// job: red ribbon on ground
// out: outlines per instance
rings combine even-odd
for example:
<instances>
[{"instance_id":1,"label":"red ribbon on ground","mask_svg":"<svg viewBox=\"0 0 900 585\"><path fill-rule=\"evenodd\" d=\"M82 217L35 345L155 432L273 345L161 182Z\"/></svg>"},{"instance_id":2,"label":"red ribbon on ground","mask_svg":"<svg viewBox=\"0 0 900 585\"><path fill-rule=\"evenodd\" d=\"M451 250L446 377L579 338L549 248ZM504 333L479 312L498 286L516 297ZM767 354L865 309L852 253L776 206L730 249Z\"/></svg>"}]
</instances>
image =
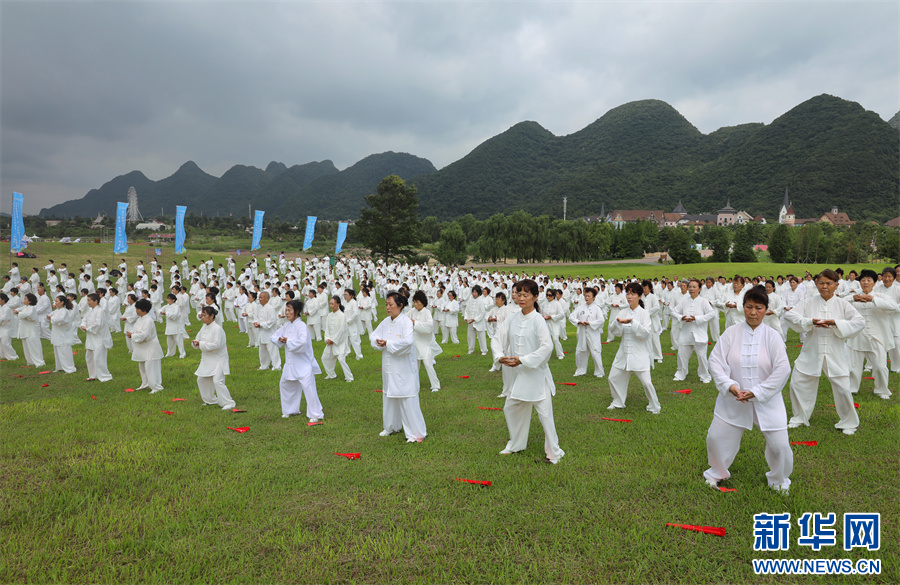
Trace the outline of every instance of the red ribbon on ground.
<instances>
[{"instance_id":1,"label":"red ribbon on ground","mask_svg":"<svg viewBox=\"0 0 900 585\"><path fill-rule=\"evenodd\" d=\"M732 488L721 487L717 488L722 492L735 492L737 491L736 488Z\"/></svg>"},{"instance_id":2,"label":"red ribbon on ground","mask_svg":"<svg viewBox=\"0 0 900 585\"><path fill-rule=\"evenodd\" d=\"M566 382L564 383L557 383L557 385L564 385L571 386L575 386L578 384L574 382Z\"/></svg>"},{"instance_id":3,"label":"red ribbon on ground","mask_svg":"<svg viewBox=\"0 0 900 585\"><path fill-rule=\"evenodd\" d=\"M131 388L127 388L123 391L128 392L135 392L135 389Z\"/></svg>"},{"instance_id":4,"label":"red ribbon on ground","mask_svg":"<svg viewBox=\"0 0 900 585\"><path fill-rule=\"evenodd\" d=\"M243 413L248 411L240 409L234 408L230 410L235 413Z\"/></svg>"},{"instance_id":5,"label":"red ribbon on ground","mask_svg":"<svg viewBox=\"0 0 900 585\"><path fill-rule=\"evenodd\" d=\"M163 410L164 411L160 411L165 414L170 415L174 414L175 413L171 411L167 411Z\"/></svg>"},{"instance_id":6,"label":"red ribbon on ground","mask_svg":"<svg viewBox=\"0 0 900 585\"><path fill-rule=\"evenodd\" d=\"M678 527L687 530L720 536L725 536L727 530L723 527L717 527L693 525L686 525L671 523L667 523L666 526Z\"/></svg>"},{"instance_id":7,"label":"red ribbon on ground","mask_svg":"<svg viewBox=\"0 0 900 585\"><path fill-rule=\"evenodd\" d=\"M24 376L20 375L14 375L11 377L16 377L21 378Z\"/></svg>"},{"instance_id":8,"label":"red ribbon on ground","mask_svg":"<svg viewBox=\"0 0 900 585\"><path fill-rule=\"evenodd\" d=\"M360 453L339 453L335 452L334 455L345 457L350 460L356 460L360 459L361 455Z\"/></svg>"},{"instance_id":9,"label":"red ribbon on ground","mask_svg":"<svg viewBox=\"0 0 900 585\"><path fill-rule=\"evenodd\" d=\"M629 419L620 419L608 418L602 417L602 420L604 420L616 422L624 422L628 423L633 422Z\"/></svg>"},{"instance_id":10,"label":"red ribbon on ground","mask_svg":"<svg viewBox=\"0 0 900 585\"><path fill-rule=\"evenodd\" d=\"M324 425L324 422L320 422L322 421L318 422L308 422L307 425L308 426Z\"/></svg>"},{"instance_id":11,"label":"red ribbon on ground","mask_svg":"<svg viewBox=\"0 0 900 585\"><path fill-rule=\"evenodd\" d=\"M683 389L681 390L673 391L673 393L676 393L688 395L691 394L691 389Z\"/></svg>"},{"instance_id":12,"label":"red ribbon on ground","mask_svg":"<svg viewBox=\"0 0 900 585\"><path fill-rule=\"evenodd\" d=\"M791 445L798 445L813 446L817 446L817 441L796 441L794 442L790 442Z\"/></svg>"},{"instance_id":13,"label":"red ribbon on ground","mask_svg":"<svg viewBox=\"0 0 900 585\"><path fill-rule=\"evenodd\" d=\"M478 409L487 410L493 410L498 411L503 409L496 407L478 407Z\"/></svg>"},{"instance_id":14,"label":"red ribbon on ground","mask_svg":"<svg viewBox=\"0 0 900 585\"><path fill-rule=\"evenodd\" d=\"M92 395L92 399L95 400L97 399L96 396Z\"/></svg>"},{"instance_id":15,"label":"red ribbon on ground","mask_svg":"<svg viewBox=\"0 0 900 585\"><path fill-rule=\"evenodd\" d=\"M469 375L465 375L463 376L459 376L459 378L464 379L468 379L469 377Z\"/></svg>"},{"instance_id":16,"label":"red ribbon on ground","mask_svg":"<svg viewBox=\"0 0 900 585\"><path fill-rule=\"evenodd\" d=\"M874 380L874 377L864 377L861 379L868 380Z\"/></svg>"},{"instance_id":17,"label":"red ribbon on ground","mask_svg":"<svg viewBox=\"0 0 900 585\"><path fill-rule=\"evenodd\" d=\"M455 358L459 358L462 356L460 355L456 355Z\"/></svg>"},{"instance_id":18,"label":"red ribbon on ground","mask_svg":"<svg viewBox=\"0 0 900 585\"><path fill-rule=\"evenodd\" d=\"M71 352L74 354L72 355L76 355L79 353L76 351Z\"/></svg>"},{"instance_id":19,"label":"red ribbon on ground","mask_svg":"<svg viewBox=\"0 0 900 585\"><path fill-rule=\"evenodd\" d=\"M492 485L490 481L485 481L473 480L460 478L456 478L455 477L456 481L468 483L478 485L486 486L490 486Z\"/></svg>"},{"instance_id":20,"label":"red ribbon on ground","mask_svg":"<svg viewBox=\"0 0 900 585\"><path fill-rule=\"evenodd\" d=\"M41 386L43 387L49 387L49 384L46 383Z\"/></svg>"},{"instance_id":21,"label":"red ribbon on ground","mask_svg":"<svg viewBox=\"0 0 900 585\"><path fill-rule=\"evenodd\" d=\"M42 371L38 373L40 374L48 374L52 372L48 370L49 371Z\"/></svg>"},{"instance_id":22,"label":"red ribbon on ground","mask_svg":"<svg viewBox=\"0 0 900 585\"><path fill-rule=\"evenodd\" d=\"M173 397L172 402L185 401L186 401L186 399L180 398L174 398Z\"/></svg>"},{"instance_id":23,"label":"red ribbon on ground","mask_svg":"<svg viewBox=\"0 0 900 585\"><path fill-rule=\"evenodd\" d=\"M232 427L227 427L228 429L233 430L239 433L244 433L250 430L250 427L236 427L238 428Z\"/></svg>"},{"instance_id":24,"label":"red ribbon on ground","mask_svg":"<svg viewBox=\"0 0 900 585\"><path fill-rule=\"evenodd\" d=\"M383 390L379 389L373 389L373 392L383 393Z\"/></svg>"},{"instance_id":25,"label":"red ribbon on ground","mask_svg":"<svg viewBox=\"0 0 900 585\"><path fill-rule=\"evenodd\" d=\"M673 353L662 353L663 356L674 356L677 354Z\"/></svg>"}]
</instances>

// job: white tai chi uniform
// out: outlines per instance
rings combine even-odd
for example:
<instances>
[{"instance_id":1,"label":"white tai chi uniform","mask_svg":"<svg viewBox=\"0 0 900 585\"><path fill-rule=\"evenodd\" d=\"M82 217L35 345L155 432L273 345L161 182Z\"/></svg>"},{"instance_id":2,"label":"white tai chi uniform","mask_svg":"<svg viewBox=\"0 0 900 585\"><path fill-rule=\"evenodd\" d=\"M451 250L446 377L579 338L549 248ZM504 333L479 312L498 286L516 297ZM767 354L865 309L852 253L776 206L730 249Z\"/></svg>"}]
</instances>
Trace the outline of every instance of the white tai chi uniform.
<instances>
[{"instance_id":1,"label":"white tai chi uniform","mask_svg":"<svg viewBox=\"0 0 900 585\"><path fill-rule=\"evenodd\" d=\"M893 345L893 349L888 350L888 355L891 363L890 368L890 372L900 372L900 313L893 313L890 318L892 333L894 338ZM873 289L873 294L881 294L891 299L900 306L900 284L895 280L890 287L884 286L883 282L878 282Z\"/></svg>"},{"instance_id":2,"label":"white tai chi uniform","mask_svg":"<svg viewBox=\"0 0 900 585\"><path fill-rule=\"evenodd\" d=\"M424 367L428 375L431 392L440 390L440 382L434 369L435 357L442 353L442 349L435 339L435 325L433 317L427 307L420 311L413 307L408 314L409 318L414 322L414 340L417 357Z\"/></svg>"},{"instance_id":3,"label":"white tai chi uniform","mask_svg":"<svg viewBox=\"0 0 900 585\"><path fill-rule=\"evenodd\" d=\"M133 345L132 360L138 362L141 379L141 385L138 389L150 388L152 394L162 390L161 360L163 353L158 338L155 322L149 313L138 317L131 332Z\"/></svg>"},{"instance_id":4,"label":"white tai chi uniform","mask_svg":"<svg viewBox=\"0 0 900 585\"><path fill-rule=\"evenodd\" d=\"M55 371L62 371L68 374L76 372L76 367L74 363L74 358L72 350L72 330L74 325L72 315L74 311L61 307L53 311L50 315L50 322L52 326L50 340L54 350L55 364Z\"/></svg>"},{"instance_id":5,"label":"white tai chi uniform","mask_svg":"<svg viewBox=\"0 0 900 585\"><path fill-rule=\"evenodd\" d=\"M501 453L512 453L525 450L530 427L532 406L536 410L545 434L544 452L550 461L556 464L565 453L559 446L553 414L552 397L555 393L555 387L548 363L553 350L553 345L547 323L536 309L526 315L521 312L511 312L492 341L492 349L495 360L505 357L517 357L521 362L520 366L512 367L502 364L503 372L511 372L503 393L507 399L503 409L511 438Z\"/></svg>"},{"instance_id":6,"label":"white tai chi uniform","mask_svg":"<svg viewBox=\"0 0 900 585\"><path fill-rule=\"evenodd\" d=\"M355 380L345 358L350 354L350 348L347 316L342 310L332 312L325 318L324 337L326 343L322 356L322 362L326 375L326 379L336 379L335 364L339 363L343 372L345 381L350 382ZM332 345L326 344L330 340Z\"/></svg>"},{"instance_id":7,"label":"white tai chi uniform","mask_svg":"<svg viewBox=\"0 0 900 585\"><path fill-rule=\"evenodd\" d=\"M634 310L628 306L618 312L618 318L631 319L630 323L621 323L616 319L609 323L609 335L623 337L608 378L613 401L607 409L625 408L628 386L632 372L636 375L642 385L648 400L646 410L654 414L660 414L661 408L650 374L652 345L652 327L648 313L643 307L637 306Z\"/></svg>"},{"instance_id":8,"label":"white tai chi uniform","mask_svg":"<svg viewBox=\"0 0 900 585\"><path fill-rule=\"evenodd\" d=\"M166 320L165 333L167 341L167 351L165 357L174 357L177 349L180 358L184 358L186 355L184 347L184 340L186 335L185 324L185 316L183 313L181 305L177 302L162 306L160 313L165 315Z\"/></svg>"},{"instance_id":9,"label":"white tai chi uniform","mask_svg":"<svg viewBox=\"0 0 900 585\"><path fill-rule=\"evenodd\" d=\"M457 299L452 300L448 300L442 312L444 316L442 331L442 338L441 343L445 344L449 341L454 344L459 344L457 333L458 325L458 317L460 305Z\"/></svg>"},{"instance_id":10,"label":"white tai chi uniform","mask_svg":"<svg viewBox=\"0 0 900 585\"><path fill-rule=\"evenodd\" d=\"M754 329L745 322L730 326L721 336L710 357L710 366L718 392L713 420L707 434L708 468L703 475L711 485L731 476L729 468L739 450L742 436L745 430L752 430L754 423L760 429L766 440L765 458L770 468L766 475L769 486L776 490L787 491L791 483L789 477L793 469L793 454L789 443L786 411L781 392L790 374L790 365L780 331L763 324ZM751 391L755 396L746 402L741 402L728 390L734 385L742 391Z\"/></svg>"},{"instance_id":11,"label":"white tai chi uniform","mask_svg":"<svg viewBox=\"0 0 900 585\"><path fill-rule=\"evenodd\" d=\"M421 442L428 434L419 401L419 392L420 388L416 350L414 340L414 327L408 316L402 314L394 318L389 316L381 322L370 337L372 348L382 353L383 411L383 426L382 437L403 430L408 442ZM386 345L382 347L377 344L378 339L386 341Z\"/></svg>"},{"instance_id":12,"label":"white tai chi uniform","mask_svg":"<svg viewBox=\"0 0 900 585\"><path fill-rule=\"evenodd\" d=\"M698 375L702 383L709 383L711 379L708 369L707 351L708 339L708 322L717 317L717 313L706 299L699 295L694 299L688 294L682 298L678 305L672 309L672 317L680 322L681 326L677 342L678 354L678 368L674 378L675 381L682 381L686 379L689 369L689 362L692 354L696 353L698 360ZM694 321L686 322L681 319L688 316L695 317Z\"/></svg>"},{"instance_id":13,"label":"white tai chi uniform","mask_svg":"<svg viewBox=\"0 0 900 585\"><path fill-rule=\"evenodd\" d=\"M298 318L278 329L269 339L278 347L285 346L285 360L280 382L280 392L283 417L299 414L301 401L305 395L307 404L306 413L311 422L324 419L324 415L322 405L318 398L314 376L322 372L313 354L312 344L307 326ZM286 337L286 344L280 341L280 337Z\"/></svg>"},{"instance_id":14,"label":"white tai chi uniform","mask_svg":"<svg viewBox=\"0 0 900 585\"><path fill-rule=\"evenodd\" d=\"M89 378L103 382L113 380L107 366L107 352L113 345L112 338L106 322L106 314L99 304L88 310L81 323L87 333L85 341L85 357Z\"/></svg>"},{"instance_id":15,"label":"white tai chi uniform","mask_svg":"<svg viewBox=\"0 0 900 585\"><path fill-rule=\"evenodd\" d=\"M18 356L11 344L11 339L17 335L18 323L8 303L0 307L0 358L7 360L17 360Z\"/></svg>"},{"instance_id":16,"label":"white tai chi uniform","mask_svg":"<svg viewBox=\"0 0 900 585\"><path fill-rule=\"evenodd\" d=\"M894 346L892 323L895 314L900 313L900 307L883 292L877 293L872 291L873 300L868 302L851 301L851 305L862 315L866 322L865 328L857 335L848 340L850 351L850 391L855 394L859 391L864 362L867 361L872 368L874 381L874 393L884 399L891 397L891 392L888 388L888 373L886 355Z\"/></svg>"},{"instance_id":17,"label":"white tai chi uniform","mask_svg":"<svg viewBox=\"0 0 900 585\"><path fill-rule=\"evenodd\" d=\"M217 405L226 410L234 408L235 404L225 383L225 376L230 374L226 335L219 323L212 322L210 325L203 324L195 339L199 342L198 349L202 351L200 364L194 373L197 377L198 388L204 404Z\"/></svg>"},{"instance_id":18,"label":"white tai chi uniform","mask_svg":"<svg viewBox=\"0 0 900 585\"><path fill-rule=\"evenodd\" d=\"M277 326L278 310L271 299L264 305L260 305L256 308L253 327L257 331L259 346L259 352L260 370L268 369L271 365L271 370L277 370L281 368L281 359L279 347L271 341L271 337ZM255 324L259 325L258 329Z\"/></svg>"},{"instance_id":19,"label":"white tai chi uniform","mask_svg":"<svg viewBox=\"0 0 900 585\"><path fill-rule=\"evenodd\" d=\"M19 322L19 329L18 333L23 345L23 354L28 365L33 365L36 367L41 367L45 365L43 354L40 324L38 321L37 306L27 305L19 308L18 318Z\"/></svg>"},{"instance_id":20,"label":"white tai chi uniform","mask_svg":"<svg viewBox=\"0 0 900 585\"><path fill-rule=\"evenodd\" d=\"M475 351L476 338L483 356L487 354L486 335L486 311L480 295L477 299L471 299L466 303L464 317L467 321L472 320L471 324L467 322L467 333L468 353L471 354Z\"/></svg>"},{"instance_id":21,"label":"white tai chi uniform","mask_svg":"<svg viewBox=\"0 0 900 585\"><path fill-rule=\"evenodd\" d=\"M835 295L826 302L820 294L812 294L795 307L785 313L785 318L796 331L807 334L801 353L795 361L790 384L790 395L793 415L789 423L790 428L802 425L809 426L809 420L815 406L820 375L824 373L831 382L835 405L839 419L835 427L851 434L858 428L859 418L854 406L850 388L848 339L856 335L865 328L865 320L851 304ZM835 320L835 326L826 328L813 326L813 319Z\"/></svg>"},{"instance_id":22,"label":"white tai chi uniform","mask_svg":"<svg viewBox=\"0 0 900 585\"><path fill-rule=\"evenodd\" d=\"M602 360L602 340L604 317L602 309L596 300L590 304L583 303L569 315L569 320L577 327L577 341L575 353L575 360L576 368L574 376L586 375L590 356L594 361L594 376L600 378L604 377L605 371ZM587 326L578 324L581 322L588 322Z\"/></svg>"},{"instance_id":23,"label":"white tai chi uniform","mask_svg":"<svg viewBox=\"0 0 900 585\"><path fill-rule=\"evenodd\" d=\"M128 304L125 309L122 317L125 320L123 329L126 334L134 329L132 328L138 317L134 304ZM125 337L127 349L130 353L133 349L133 344L131 339L126 335Z\"/></svg>"},{"instance_id":24,"label":"white tai chi uniform","mask_svg":"<svg viewBox=\"0 0 900 585\"><path fill-rule=\"evenodd\" d=\"M345 305L344 312L347 322L347 329L348 343L353 350L357 360L363 359L361 348L361 342L360 335L361 331L360 312L358 303L356 299L352 299Z\"/></svg>"}]
</instances>

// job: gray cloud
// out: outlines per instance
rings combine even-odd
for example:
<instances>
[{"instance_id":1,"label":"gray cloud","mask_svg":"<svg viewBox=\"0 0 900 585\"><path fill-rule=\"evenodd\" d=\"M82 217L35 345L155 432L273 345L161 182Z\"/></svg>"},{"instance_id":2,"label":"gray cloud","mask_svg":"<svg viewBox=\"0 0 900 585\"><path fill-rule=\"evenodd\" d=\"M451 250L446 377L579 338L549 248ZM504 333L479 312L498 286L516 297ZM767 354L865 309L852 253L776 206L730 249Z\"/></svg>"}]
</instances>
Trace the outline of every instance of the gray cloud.
<instances>
[{"instance_id":1,"label":"gray cloud","mask_svg":"<svg viewBox=\"0 0 900 585\"><path fill-rule=\"evenodd\" d=\"M139 169L152 179L167 177L189 158L216 176L237 163L265 166L271 159L293 164L330 158L341 169L372 153L395 149L427 157L439 168L461 158L482 141L523 120L534 120L558 135L573 133L620 104L653 97L670 103L703 132L746 122L768 122L806 99L825 92L856 101L887 119L900 108L898 49L898 5L894 2L532 2L339 2L4 2L0 6L1 137L0 186L5 211L11 190L26 193L26 213L81 195L116 175Z\"/></svg>"}]
</instances>

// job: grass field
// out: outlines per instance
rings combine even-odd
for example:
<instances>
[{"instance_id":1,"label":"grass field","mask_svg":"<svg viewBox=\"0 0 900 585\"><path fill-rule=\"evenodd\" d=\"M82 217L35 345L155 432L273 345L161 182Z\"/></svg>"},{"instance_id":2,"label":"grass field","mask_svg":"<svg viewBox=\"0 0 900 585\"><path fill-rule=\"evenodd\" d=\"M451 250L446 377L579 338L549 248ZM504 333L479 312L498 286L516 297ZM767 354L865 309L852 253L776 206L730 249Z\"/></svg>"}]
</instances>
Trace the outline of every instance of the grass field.
<instances>
[{"instance_id":1,"label":"grass field","mask_svg":"<svg viewBox=\"0 0 900 585\"><path fill-rule=\"evenodd\" d=\"M543 433L535 417L527 451L507 457L498 456L508 437L502 411L478 409L501 407L499 374L488 373L488 357L466 355L463 329L459 346L445 346L436 366L444 388L439 392L420 394L429 435L423 444L407 444L401 435L381 438L380 356L364 345L365 360L349 362L357 381L317 379L327 424L309 427L301 416L281 420L277 372L257 372L258 358L234 324L227 324L232 373L227 383L243 414L202 407L193 374L200 354L163 360L163 393L123 392L140 384L136 363L130 362L120 333L110 354L111 383L84 382L83 348L76 346L79 374L41 374L16 362L2 364L0 510L4 541L0 570L1 582L316 582L414 582L891 583L898 581L900 439L897 396L887 402L876 397L868 380L857 397L861 424L858 434L849 438L835 430L830 385L823 380L812 426L789 431L791 441L819 441L816 447L796 446L790 496L778 495L765 485L764 441L758 430L746 434L725 493L709 489L700 477L706 465L705 437L716 399L713 386L699 384L695 370L684 383L672 382L676 357L668 355L652 374L663 409L660 416L649 415L640 385L633 379L627 409L608 415L609 391L606 379L572 378L574 356L550 362L556 383L577 382L577 386L558 385L553 407L561 445L567 454L557 467L543 463ZM757 577L750 566L753 558L881 559L881 575ZM841 518L844 512L880 512L882 549L843 551ZM791 513L790 550L772 553L753 551L753 514ZM836 513L838 544L816 552L797 543L799 517L807 512ZM668 522L726 527L724 538L664 526ZM604 363L608 369L619 344L604 345ZM491 488L459 483L455 477L491 481ZM793 332L787 345L791 360L800 352ZM565 351L574 352L575 334L570 326ZM336 456L334 452L359 452L359 461ZM52 350L45 342L44 355L51 370ZM90 256L97 268L107 252ZM670 354L668 334L663 334L663 350ZM226 427L250 426L242 435ZM606 417L630 419L631 423L604 421ZM691 395L673 393L689 387Z\"/></svg>"}]
</instances>

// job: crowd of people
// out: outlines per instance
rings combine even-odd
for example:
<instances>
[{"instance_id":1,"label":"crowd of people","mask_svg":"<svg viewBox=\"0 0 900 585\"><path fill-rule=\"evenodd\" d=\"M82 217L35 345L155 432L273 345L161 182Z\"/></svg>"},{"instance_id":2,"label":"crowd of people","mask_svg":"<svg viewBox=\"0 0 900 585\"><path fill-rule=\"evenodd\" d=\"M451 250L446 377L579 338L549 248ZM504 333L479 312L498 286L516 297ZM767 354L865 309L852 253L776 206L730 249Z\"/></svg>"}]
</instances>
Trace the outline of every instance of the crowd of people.
<instances>
[{"instance_id":1,"label":"crowd of people","mask_svg":"<svg viewBox=\"0 0 900 585\"><path fill-rule=\"evenodd\" d=\"M76 271L50 263L24 277L14 262L0 292L0 359L19 359L11 340L19 339L26 364L44 367L42 339L51 340L56 371L76 373L72 347L83 343L87 380L110 381L106 355L120 333L140 374L142 390L163 391L161 359L186 358L187 328L194 317L203 325L189 345L202 353L195 375L202 403L232 410L236 404L224 381L230 370L224 322L234 321L248 348L258 348L259 370L281 371L282 417L298 416L303 397L309 422L322 422L325 416L314 378L324 370L327 380L336 378L338 364L346 383L355 381L347 358L363 359L362 337L367 335L371 349L382 354L383 398L383 436L403 431L408 442L422 442L428 433L419 402L419 363L424 367L431 392L442 388L435 360L447 343L458 344L459 317L465 322L468 354L479 351L489 371L499 371L510 438L501 455L525 450L533 407L543 427L547 460L555 465L562 457L551 405L556 388L548 365L551 358L566 359L561 343L567 339L567 321L574 326L577 337L572 376L586 376L592 360L594 377L605 378L603 339L622 338L609 366L610 410L625 408L632 373L641 382L651 415L662 413L653 380L654 367L663 360L661 332L670 330L670 349L677 352L676 382L689 378L693 359L700 384L713 383L719 394L707 439L710 468L703 475L712 487L727 478L743 432L757 425L766 437L769 486L787 491L793 463L786 430L809 424L822 374L830 380L838 418L835 427L850 436L860 427L853 399L866 369L872 370L876 395L889 400L887 357L892 371L900 373L900 284L895 284L897 267L843 274L840 269L802 275L710 277L680 280L658 279L551 278L547 275L378 262L357 258L289 260L284 254L252 259L239 269L233 257L216 266L212 258L192 265L186 257L165 269L156 259L130 268L123 258L113 269L105 263L96 270L89 259ZM784 348L789 328L799 333L803 347L792 368ZM788 420L782 392L788 380L792 417ZM164 320L167 351L163 353L156 326ZM322 345L320 370L312 342ZM388 315L378 324L379 298Z\"/></svg>"}]
</instances>

